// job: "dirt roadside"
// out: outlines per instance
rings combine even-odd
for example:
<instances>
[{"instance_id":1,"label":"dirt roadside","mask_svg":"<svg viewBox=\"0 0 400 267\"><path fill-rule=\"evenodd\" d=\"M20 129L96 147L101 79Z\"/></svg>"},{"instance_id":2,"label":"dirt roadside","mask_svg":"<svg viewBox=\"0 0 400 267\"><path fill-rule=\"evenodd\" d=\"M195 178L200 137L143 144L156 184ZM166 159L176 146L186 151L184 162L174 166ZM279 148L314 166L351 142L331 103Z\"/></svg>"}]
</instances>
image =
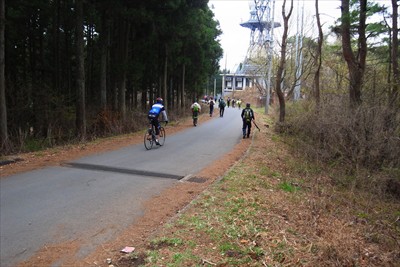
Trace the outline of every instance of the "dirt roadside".
<instances>
[{"instance_id":1,"label":"dirt roadside","mask_svg":"<svg viewBox=\"0 0 400 267\"><path fill-rule=\"evenodd\" d=\"M181 182L161 193L156 197L145 203L146 213L137 222L130 226L114 239L102 245L87 257L78 259L76 255L80 248L87 240L74 240L70 242L59 244L47 244L28 260L18 266L53 266L56 262L57 266L108 266L106 259L110 258L116 263L121 256L120 250L126 246L140 247L145 245L149 238L163 225L178 213L210 185L226 172L246 151L251 143L251 139L246 139L235 146L233 150L195 175L203 182ZM0 178L49 166L58 166L63 162L98 153L115 150L127 146L143 142L143 131L131 134L99 140L85 144L73 145L51 149L45 151L22 154L14 156L22 160L6 165L0 167ZM170 135L193 127L191 119L187 119L167 126L166 131ZM200 124L215 117L211 118L204 113L199 120Z\"/></svg>"}]
</instances>

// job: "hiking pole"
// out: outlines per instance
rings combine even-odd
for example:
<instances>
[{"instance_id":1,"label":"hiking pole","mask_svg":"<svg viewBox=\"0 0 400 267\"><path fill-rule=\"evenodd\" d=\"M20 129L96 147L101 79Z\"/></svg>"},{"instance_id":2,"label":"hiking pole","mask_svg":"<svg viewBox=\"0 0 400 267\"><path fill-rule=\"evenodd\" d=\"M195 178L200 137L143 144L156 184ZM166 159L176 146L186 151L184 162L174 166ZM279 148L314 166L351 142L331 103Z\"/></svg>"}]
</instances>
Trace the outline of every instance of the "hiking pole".
<instances>
[{"instance_id":1,"label":"hiking pole","mask_svg":"<svg viewBox=\"0 0 400 267\"><path fill-rule=\"evenodd\" d=\"M255 122L254 118L252 121L256 128L260 131L260 129Z\"/></svg>"}]
</instances>

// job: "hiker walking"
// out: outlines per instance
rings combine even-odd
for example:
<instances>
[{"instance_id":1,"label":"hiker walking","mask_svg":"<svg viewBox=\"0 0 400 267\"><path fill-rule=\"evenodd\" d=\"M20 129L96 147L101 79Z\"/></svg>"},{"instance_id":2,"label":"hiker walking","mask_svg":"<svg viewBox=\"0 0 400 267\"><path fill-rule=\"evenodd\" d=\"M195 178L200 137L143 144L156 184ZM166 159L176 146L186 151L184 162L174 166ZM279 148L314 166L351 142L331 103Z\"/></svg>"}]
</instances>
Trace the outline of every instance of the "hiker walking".
<instances>
[{"instance_id":1,"label":"hiker walking","mask_svg":"<svg viewBox=\"0 0 400 267\"><path fill-rule=\"evenodd\" d=\"M211 118L213 113L215 103L212 97L211 98L209 102L209 112Z\"/></svg>"},{"instance_id":2,"label":"hiker walking","mask_svg":"<svg viewBox=\"0 0 400 267\"><path fill-rule=\"evenodd\" d=\"M252 109L250 107L250 103L246 103L246 108L242 110L241 116L243 123L242 131L243 135L243 139L247 138L245 137L249 138L251 130L251 124L253 119L254 121L254 113ZM247 128L247 133L246 131Z\"/></svg>"},{"instance_id":3,"label":"hiker walking","mask_svg":"<svg viewBox=\"0 0 400 267\"><path fill-rule=\"evenodd\" d=\"M241 99L238 99L237 102L238 108L240 111L241 107L241 103L242 103Z\"/></svg>"},{"instance_id":4,"label":"hiker walking","mask_svg":"<svg viewBox=\"0 0 400 267\"><path fill-rule=\"evenodd\" d=\"M224 113L224 111L226 104L224 100L224 99L221 98L219 103L220 117L223 117Z\"/></svg>"}]
</instances>

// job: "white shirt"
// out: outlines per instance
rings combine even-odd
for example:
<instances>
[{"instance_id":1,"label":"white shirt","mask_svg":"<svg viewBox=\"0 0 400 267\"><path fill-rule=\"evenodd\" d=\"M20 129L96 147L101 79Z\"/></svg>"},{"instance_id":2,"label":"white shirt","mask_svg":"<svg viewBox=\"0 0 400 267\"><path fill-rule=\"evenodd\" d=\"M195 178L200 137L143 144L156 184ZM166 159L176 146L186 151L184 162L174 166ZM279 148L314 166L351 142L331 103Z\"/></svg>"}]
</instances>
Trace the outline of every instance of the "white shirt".
<instances>
[{"instance_id":1,"label":"white shirt","mask_svg":"<svg viewBox=\"0 0 400 267\"><path fill-rule=\"evenodd\" d=\"M196 105L198 108L200 112L201 110L201 106L196 102L191 105L191 109L193 109Z\"/></svg>"}]
</instances>

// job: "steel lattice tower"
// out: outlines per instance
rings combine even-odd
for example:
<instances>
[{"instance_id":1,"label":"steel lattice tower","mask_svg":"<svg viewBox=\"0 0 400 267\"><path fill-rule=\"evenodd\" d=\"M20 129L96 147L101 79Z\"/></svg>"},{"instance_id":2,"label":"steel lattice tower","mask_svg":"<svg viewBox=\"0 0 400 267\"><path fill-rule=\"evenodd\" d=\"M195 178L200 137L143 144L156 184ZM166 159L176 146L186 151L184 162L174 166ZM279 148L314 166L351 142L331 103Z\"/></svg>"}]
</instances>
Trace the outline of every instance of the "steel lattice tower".
<instances>
[{"instance_id":1,"label":"steel lattice tower","mask_svg":"<svg viewBox=\"0 0 400 267\"><path fill-rule=\"evenodd\" d=\"M250 5L250 19L246 22L239 24L243 27L250 28L250 41L245 60L239 67L236 73L240 74L253 75L257 76L265 75L268 55L268 50L272 40L271 31L272 27L271 14L272 13L271 6L271 2L274 0L255 0ZM275 28L280 26L280 23L274 22L273 27Z\"/></svg>"}]
</instances>

